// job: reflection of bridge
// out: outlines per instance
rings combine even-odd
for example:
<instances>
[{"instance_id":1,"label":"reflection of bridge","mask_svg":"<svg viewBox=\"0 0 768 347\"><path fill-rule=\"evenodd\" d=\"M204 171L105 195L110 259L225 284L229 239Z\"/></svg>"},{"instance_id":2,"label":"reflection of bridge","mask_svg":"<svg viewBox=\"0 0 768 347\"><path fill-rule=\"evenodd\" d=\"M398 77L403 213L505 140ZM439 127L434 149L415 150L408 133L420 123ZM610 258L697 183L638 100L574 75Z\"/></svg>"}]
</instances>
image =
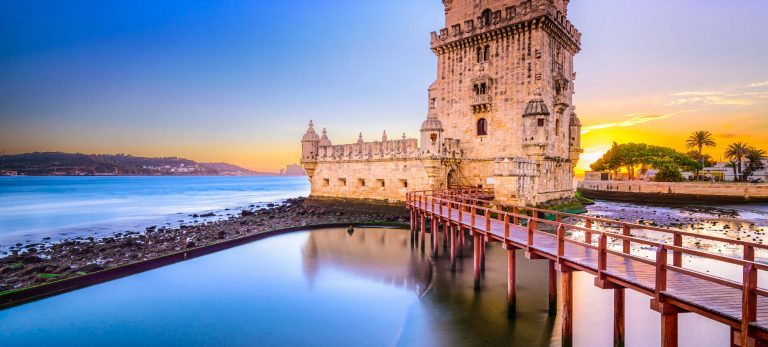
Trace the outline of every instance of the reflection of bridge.
<instances>
[{"instance_id":1,"label":"reflection of bridge","mask_svg":"<svg viewBox=\"0 0 768 347\"><path fill-rule=\"evenodd\" d=\"M409 235L402 233L390 233L386 229L366 228L357 228L353 231L345 231L341 229L319 233L315 232L310 233L308 238L302 249L303 270L311 286L318 275L323 269L334 268L361 277L402 288L406 288L420 294L424 291L430 279L431 273L429 264L420 257L413 255L409 257L403 257L402 249L409 244Z\"/></svg>"},{"instance_id":2,"label":"reflection of bridge","mask_svg":"<svg viewBox=\"0 0 768 347\"><path fill-rule=\"evenodd\" d=\"M766 245L705 235L526 207L511 207L509 212L492 208L492 193L476 190L448 190L408 193L407 206L411 211L411 231L420 231L423 242L428 220L432 229L438 232L442 229L445 238L449 239L451 262L455 265L457 252L463 242L456 232L468 230L473 237L474 253L475 288L480 289L481 273L485 267L484 252L486 242L500 242L508 252L508 304L511 316L515 311L515 250L523 249L528 259L549 259L550 315L556 312L557 297L556 272L561 272L562 341L565 346L572 345L573 294L573 271L583 271L595 275L595 286L614 291L614 346L624 346L624 292L626 288L651 296L651 308L661 314L661 346L677 346L678 313L692 312L731 326L731 346L768 346L768 290L757 287L757 271L768 271L768 266L755 262L755 249L766 250ZM737 266L743 270L742 281L734 281L683 267L683 254L706 259L714 265ZM743 249L743 258L733 258L704 251L683 245L684 238L691 241L703 239ZM671 239L671 243L642 238L632 230L658 234L661 239ZM632 249L631 244L655 251L655 257L647 257ZM433 249L437 251L438 237L433 237ZM600 229L593 228L593 224L604 226ZM618 232L605 227L618 227ZM609 244L619 244L618 250Z\"/></svg>"}]
</instances>

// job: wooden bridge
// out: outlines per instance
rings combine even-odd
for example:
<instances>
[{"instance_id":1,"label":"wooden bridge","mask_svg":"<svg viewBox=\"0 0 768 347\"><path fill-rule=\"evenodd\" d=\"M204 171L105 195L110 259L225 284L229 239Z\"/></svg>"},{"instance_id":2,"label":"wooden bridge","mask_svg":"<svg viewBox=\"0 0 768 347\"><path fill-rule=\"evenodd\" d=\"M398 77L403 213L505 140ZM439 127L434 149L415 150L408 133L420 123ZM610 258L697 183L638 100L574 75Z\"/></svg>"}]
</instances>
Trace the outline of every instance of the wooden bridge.
<instances>
[{"instance_id":1,"label":"wooden bridge","mask_svg":"<svg viewBox=\"0 0 768 347\"><path fill-rule=\"evenodd\" d=\"M549 259L549 313L555 315L557 307L557 271L561 273L562 342L564 346L572 346L573 300L573 271L582 271L595 275L595 286L614 291L614 346L624 346L624 308L625 288L651 296L650 307L661 315L661 346L678 346L678 314L688 312L698 314L731 327L731 346L768 346L768 291L757 286L758 272L768 271L768 266L755 262L755 251L768 249L767 245L688 232L527 207L508 207L506 211L494 209L492 192L478 190L414 191L407 195L407 207L411 210L411 232L419 232L423 244L428 224L433 232L433 249L437 252L440 229L450 245L451 265L455 269L457 252L463 250L464 231L473 236L475 289L480 289L481 273L485 266L484 250L486 242L499 242L508 252L508 306L510 315L515 315L515 250L524 250L527 259ZM683 255L703 258L714 264L737 267L743 271L741 281L735 281L683 267ZM740 257L716 254L696 248L699 239L739 248ZM642 250L632 251L632 245L642 247L649 256L644 256Z\"/></svg>"}]
</instances>

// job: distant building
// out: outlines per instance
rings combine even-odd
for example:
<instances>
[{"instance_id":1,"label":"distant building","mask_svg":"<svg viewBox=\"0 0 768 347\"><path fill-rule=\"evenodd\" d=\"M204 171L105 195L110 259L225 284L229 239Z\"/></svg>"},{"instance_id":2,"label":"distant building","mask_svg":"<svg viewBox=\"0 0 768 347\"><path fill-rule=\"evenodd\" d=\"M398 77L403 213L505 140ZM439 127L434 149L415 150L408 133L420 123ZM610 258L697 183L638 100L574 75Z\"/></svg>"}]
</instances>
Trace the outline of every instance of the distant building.
<instances>
[{"instance_id":1,"label":"distant building","mask_svg":"<svg viewBox=\"0 0 768 347\"><path fill-rule=\"evenodd\" d=\"M699 172L700 175L715 181L735 181L736 176L734 175L733 166L732 168L728 162L719 162L710 167L706 167ZM756 171L750 176L750 180L759 180L762 182L768 182L768 159L763 159L763 170ZM693 177L694 173L690 172L685 172L682 174L686 177Z\"/></svg>"},{"instance_id":2,"label":"distant building","mask_svg":"<svg viewBox=\"0 0 768 347\"><path fill-rule=\"evenodd\" d=\"M297 164L290 164L288 165L287 165L286 169L281 170L281 174L289 176L302 176L306 175L306 173L301 165Z\"/></svg>"},{"instance_id":3,"label":"distant building","mask_svg":"<svg viewBox=\"0 0 768 347\"><path fill-rule=\"evenodd\" d=\"M436 80L428 87L427 116L420 127L420 139L405 137L390 140L386 133L368 142L361 135L355 144L333 144L325 130L317 134L311 121L302 139L302 163L310 179L312 197L355 198L395 201L404 201L407 191L432 190L461 187L494 188L497 203L504 205L531 205L574 197L573 170L582 152L580 145L581 122L574 111L572 99L576 74L573 69L573 58L580 50L580 34L567 18L569 1L536 1L510 0L488 1L453 0L443 1L446 27L431 34L431 48L437 59Z\"/></svg>"}]
</instances>

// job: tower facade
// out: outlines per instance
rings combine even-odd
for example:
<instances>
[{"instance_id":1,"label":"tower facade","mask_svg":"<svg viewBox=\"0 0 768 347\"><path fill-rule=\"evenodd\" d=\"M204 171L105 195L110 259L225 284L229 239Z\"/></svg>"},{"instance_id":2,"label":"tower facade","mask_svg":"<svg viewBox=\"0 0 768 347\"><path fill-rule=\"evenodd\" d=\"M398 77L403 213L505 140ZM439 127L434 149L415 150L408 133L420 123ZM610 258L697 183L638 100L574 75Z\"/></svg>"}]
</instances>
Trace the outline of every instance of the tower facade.
<instances>
[{"instance_id":1,"label":"tower facade","mask_svg":"<svg viewBox=\"0 0 768 347\"><path fill-rule=\"evenodd\" d=\"M332 145L324 130L322 139L316 134L311 124L303 139L302 159L312 184L312 195L328 197L355 197L403 200L407 191L449 188L459 186L493 188L498 203L508 205L533 205L574 196L573 170L581 152L580 143L581 124L574 111L572 99L576 74L573 69L573 59L580 49L580 34L567 19L568 0L443 0L446 21L445 28L431 34L431 48L437 58L436 80L428 89L427 116L420 129L420 139L389 140L384 135L381 141L364 142L362 133L357 143L346 145Z\"/></svg>"},{"instance_id":2,"label":"tower facade","mask_svg":"<svg viewBox=\"0 0 768 347\"><path fill-rule=\"evenodd\" d=\"M494 186L500 199L510 202L554 200L572 195L573 169L581 152L579 138L580 124L572 108L575 75L572 58L580 51L580 34L567 19L568 0L444 0L446 28L431 34L431 47L437 58L437 78L430 90L430 105L435 105L434 111L444 128L444 137L460 139L465 158L458 168L465 185Z\"/></svg>"}]
</instances>

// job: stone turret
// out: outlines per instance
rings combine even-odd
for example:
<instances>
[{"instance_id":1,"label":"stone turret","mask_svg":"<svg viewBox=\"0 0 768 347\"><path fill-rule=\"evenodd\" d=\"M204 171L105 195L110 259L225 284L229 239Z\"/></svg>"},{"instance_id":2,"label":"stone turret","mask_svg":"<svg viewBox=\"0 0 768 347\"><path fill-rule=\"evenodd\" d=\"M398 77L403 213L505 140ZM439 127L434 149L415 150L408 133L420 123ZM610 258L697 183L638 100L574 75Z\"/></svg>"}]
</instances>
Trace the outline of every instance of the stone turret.
<instances>
[{"instance_id":1,"label":"stone turret","mask_svg":"<svg viewBox=\"0 0 768 347\"><path fill-rule=\"evenodd\" d=\"M537 92L532 100L529 101L523 114L523 146L527 155L532 156L538 156L543 155L547 148L549 142L550 113L547 106L542 99L541 94Z\"/></svg>"},{"instance_id":2,"label":"stone turret","mask_svg":"<svg viewBox=\"0 0 768 347\"><path fill-rule=\"evenodd\" d=\"M302 136L302 155L301 162L311 180L317 160L320 137L316 133L313 127L313 122L310 120L307 132Z\"/></svg>"},{"instance_id":3,"label":"stone turret","mask_svg":"<svg viewBox=\"0 0 768 347\"><path fill-rule=\"evenodd\" d=\"M434 155L438 155L440 152L440 147L443 141L443 134L444 130L441 122L434 113L430 113L425 121L423 122L420 130L421 134L421 139L420 146L424 153Z\"/></svg>"},{"instance_id":4,"label":"stone turret","mask_svg":"<svg viewBox=\"0 0 768 347\"><path fill-rule=\"evenodd\" d=\"M571 162L572 167L574 168L578 162L580 155L583 151L580 146L581 124L580 120L575 112L575 107L572 107L572 110L569 123L569 158Z\"/></svg>"}]
</instances>

